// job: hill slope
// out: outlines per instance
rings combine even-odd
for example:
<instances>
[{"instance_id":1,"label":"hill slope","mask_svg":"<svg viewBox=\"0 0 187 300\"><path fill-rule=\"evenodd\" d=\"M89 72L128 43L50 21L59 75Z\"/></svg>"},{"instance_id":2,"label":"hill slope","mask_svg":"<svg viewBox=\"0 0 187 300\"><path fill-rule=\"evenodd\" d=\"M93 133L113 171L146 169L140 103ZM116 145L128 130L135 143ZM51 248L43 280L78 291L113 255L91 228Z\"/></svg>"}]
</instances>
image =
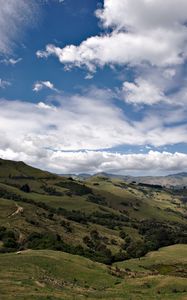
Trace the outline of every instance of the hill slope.
<instances>
[{"instance_id":1,"label":"hill slope","mask_svg":"<svg viewBox=\"0 0 187 300\"><path fill-rule=\"evenodd\" d=\"M54 300L61 299L65 300L72 299L95 299L114 300L131 299L154 300L152 299L169 300L176 299L185 300L187 296L187 270L184 272L187 262L187 246L183 245L168 247L162 249L158 252L154 252L139 260L128 260L115 266L109 267L93 262L87 259L61 252L45 250L37 251L25 251L19 254L12 253L0 255L0 288L2 300L40 300L49 299Z\"/></svg>"},{"instance_id":2,"label":"hill slope","mask_svg":"<svg viewBox=\"0 0 187 300\"><path fill-rule=\"evenodd\" d=\"M18 287L17 294L19 299L24 299L24 291L32 293L35 287L44 285L44 294L39 294L40 288L33 295L30 299L50 299L54 283L62 289L59 279L50 279L51 274L56 270L59 259L72 261L72 277L67 280L68 272L63 273L63 267L59 263L60 273L68 285L62 288L68 291L64 295L71 299L72 278L79 279L82 283L75 287L75 291L80 290L86 295L93 291L91 295L95 299L106 295L98 285L86 287L87 283L81 281L85 274L92 276L94 270L100 273L103 279L110 282L114 290L108 292L108 299L123 299L124 295L131 295L133 288L132 274L122 270L118 273L114 264L125 261L124 265L131 258L138 258L150 251L156 250L162 247L177 244L187 244L187 197L186 190L173 190L159 186L139 185L126 182L120 178L109 178L101 175L88 178L83 181L76 179L54 175L31 167L21 162L1 161L0 171L0 269L6 270L7 266L3 258L7 258L7 262L13 260L7 272L7 283L0 278L0 285L5 294L6 286L13 281L14 275L21 279L13 285ZM36 261L35 270L37 275L48 270L49 288L36 276L35 283L30 284L27 277L22 278L19 272L27 273L24 269L28 264L32 270L34 261ZM118 278L129 277L129 291ZM59 300L62 295L61 290L54 293ZM20 261L20 269L16 269L16 259ZM82 270L83 275L78 276L77 269ZM150 296L149 291L145 292L143 287L142 293ZM134 283L138 285L140 273ZM171 292L173 299L177 299L175 293ZM21 255L13 254L21 250ZM38 264L41 258L43 265ZM160 282L158 276L155 282ZM156 271L162 272L157 267ZM78 266L73 260L77 260ZM136 299L147 299L140 297ZM178 282L183 280L179 278Z\"/></svg>"},{"instance_id":3,"label":"hill slope","mask_svg":"<svg viewBox=\"0 0 187 300\"><path fill-rule=\"evenodd\" d=\"M119 179L110 179L99 176L92 177L83 182L50 174L28 166L23 163L6 161L1 160L0 173L4 175L0 179L0 226L1 252L30 248L37 249L51 249L80 254L100 262L109 263L131 257L137 257L157 248L177 243L186 242L187 224L186 220L187 210L185 194L177 193L166 189L129 184ZM13 177L9 174L18 174ZM7 174L3 170L8 170Z\"/></svg>"},{"instance_id":4,"label":"hill slope","mask_svg":"<svg viewBox=\"0 0 187 300\"><path fill-rule=\"evenodd\" d=\"M34 177L35 179L38 178L45 178L50 176L50 173L45 171L42 171L36 168L29 166L23 162L19 162L8 160L6 160L0 159L0 178L12 178L10 177L30 178Z\"/></svg>"}]
</instances>

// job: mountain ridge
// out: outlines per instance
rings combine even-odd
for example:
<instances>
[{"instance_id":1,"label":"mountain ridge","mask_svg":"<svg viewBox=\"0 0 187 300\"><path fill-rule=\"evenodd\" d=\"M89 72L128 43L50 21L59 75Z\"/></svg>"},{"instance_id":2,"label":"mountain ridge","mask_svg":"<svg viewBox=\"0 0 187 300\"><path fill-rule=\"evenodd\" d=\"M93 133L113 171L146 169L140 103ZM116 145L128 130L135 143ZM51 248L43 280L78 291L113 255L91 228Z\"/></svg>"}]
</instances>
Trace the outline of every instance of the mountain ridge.
<instances>
[{"instance_id":1,"label":"mountain ridge","mask_svg":"<svg viewBox=\"0 0 187 300\"><path fill-rule=\"evenodd\" d=\"M94 173L93 175L85 173L75 174L58 174L54 173L31 166L22 161L17 161L7 160L0 158L0 176L4 177L2 173L7 176L10 171L10 168L12 168L12 176L17 176L21 175L26 177L34 175L39 177L57 176L72 177L76 179L81 179L86 180L89 178L97 177L101 177L118 178L128 182L134 181L145 183L167 185L187 185L187 172L182 172L176 173L160 176L143 176L121 175L104 172ZM181 179L184 178L184 180Z\"/></svg>"}]
</instances>

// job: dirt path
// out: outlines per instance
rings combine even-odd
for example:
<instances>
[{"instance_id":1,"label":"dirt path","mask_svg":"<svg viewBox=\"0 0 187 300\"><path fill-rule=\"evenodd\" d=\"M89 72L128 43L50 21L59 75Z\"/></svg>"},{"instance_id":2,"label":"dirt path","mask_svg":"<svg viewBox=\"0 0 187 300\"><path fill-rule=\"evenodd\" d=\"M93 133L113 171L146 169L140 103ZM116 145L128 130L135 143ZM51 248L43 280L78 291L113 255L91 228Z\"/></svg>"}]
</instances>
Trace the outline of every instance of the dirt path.
<instances>
[{"instance_id":1,"label":"dirt path","mask_svg":"<svg viewBox=\"0 0 187 300\"><path fill-rule=\"evenodd\" d=\"M24 208L23 210L23 207L19 206L19 204L18 206L16 202L16 207L17 207L16 211L12 213L9 217L9 218L23 212Z\"/></svg>"}]
</instances>

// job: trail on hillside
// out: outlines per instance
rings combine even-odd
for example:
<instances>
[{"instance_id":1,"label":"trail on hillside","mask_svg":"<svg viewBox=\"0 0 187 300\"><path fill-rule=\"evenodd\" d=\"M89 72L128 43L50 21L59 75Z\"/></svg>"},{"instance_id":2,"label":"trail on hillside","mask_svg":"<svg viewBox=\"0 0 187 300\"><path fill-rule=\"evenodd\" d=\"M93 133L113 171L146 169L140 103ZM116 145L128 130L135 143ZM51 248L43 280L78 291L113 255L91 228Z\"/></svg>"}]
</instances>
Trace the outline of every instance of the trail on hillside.
<instances>
[{"instance_id":1,"label":"trail on hillside","mask_svg":"<svg viewBox=\"0 0 187 300\"><path fill-rule=\"evenodd\" d=\"M23 210L23 207L22 207L17 204L16 203L17 210L16 208L16 212L15 210L10 216L9 214L9 218L23 212L24 208Z\"/></svg>"}]
</instances>

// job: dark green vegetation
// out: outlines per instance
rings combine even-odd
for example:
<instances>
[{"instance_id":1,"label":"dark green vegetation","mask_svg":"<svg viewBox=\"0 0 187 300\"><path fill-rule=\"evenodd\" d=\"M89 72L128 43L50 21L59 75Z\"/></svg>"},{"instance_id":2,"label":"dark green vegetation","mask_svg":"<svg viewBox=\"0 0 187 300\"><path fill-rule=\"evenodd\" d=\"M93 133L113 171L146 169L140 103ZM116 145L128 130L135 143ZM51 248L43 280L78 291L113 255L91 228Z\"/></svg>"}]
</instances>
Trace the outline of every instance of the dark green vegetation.
<instances>
[{"instance_id":1,"label":"dark green vegetation","mask_svg":"<svg viewBox=\"0 0 187 300\"><path fill-rule=\"evenodd\" d=\"M107 277L106 281L110 283L106 287L107 290L113 284L114 294L108 293L107 299L123 299L125 291L131 300L131 288L124 290L124 277L130 280L131 271L118 270L118 263L131 264L131 258L139 258L151 251L179 243L182 250L187 242L187 190L175 190L163 188L159 185L154 185L127 183L120 178L109 178L105 176L93 176L83 181L69 177L58 176L30 167L23 163L0 160L0 264L4 262L3 257L11 260L12 264L7 276L9 281L13 280L10 275L15 272L20 277L14 265L18 261L20 273L25 264L42 272L47 273L47 278L52 276L49 284L36 276L35 281L39 282L38 285L44 285L45 296L35 296L28 298L24 298L23 290L33 292L34 285L27 281L26 270L24 279L20 279L22 288L18 286L21 294L17 299L53 299L50 293L54 287L51 281L56 280L60 287L55 299L62 299L61 288L65 289L72 286L76 289L80 289L86 297L92 289L96 289L93 299L105 299L105 294L98 285L91 284L92 279L88 285L85 278L84 285L75 269L72 270L72 279L64 284L59 283L60 264L57 275L53 268L53 261L63 259L77 260L78 269L87 268L83 276L92 278L92 273L95 269L105 281L105 272ZM179 275L178 269L182 268L181 264L175 268L170 263L166 267L158 263L155 269L151 267L148 273L153 271L154 283L150 285L155 288L161 276L168 276L167 270L170 270L174 277ZM170 298L157 294L157 298L146 298L149 299L182 299L178 292L168 291ZM121 293L115 296L115 291L120 284ZM63 299L72 299L68 290ZM137 293L132 299L147 299L142 297ZM21 255L13 254L21 251ZM65 282L68 275L64 274ZM40 260L45 264L40 266ZM30 249L34 251L24 252ZM144 289L148 289L145 284Z\"/></svg>"}]
</instances>

